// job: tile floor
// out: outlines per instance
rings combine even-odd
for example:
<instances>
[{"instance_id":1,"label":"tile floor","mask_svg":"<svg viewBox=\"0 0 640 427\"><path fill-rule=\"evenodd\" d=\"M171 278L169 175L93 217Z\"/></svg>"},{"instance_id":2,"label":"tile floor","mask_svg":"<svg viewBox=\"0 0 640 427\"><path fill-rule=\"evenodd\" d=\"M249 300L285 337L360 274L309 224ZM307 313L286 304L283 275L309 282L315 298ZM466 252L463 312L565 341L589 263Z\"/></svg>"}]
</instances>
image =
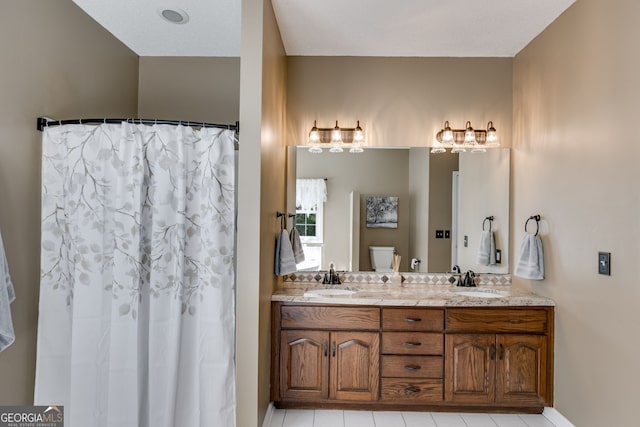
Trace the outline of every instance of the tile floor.
<instances>
[{"instance_id":1,"label":"tile floor","mask_svg":"<svg viewBox=\"0 0 640 427\"><path fill-rule=\"evenodd\" d=\"M292 410L276 409L274 413L269 427L555 427L555 425L542 415L519 414L502 414L423 412L381 412L326 410Z\"/></svg>"}]
</instances>

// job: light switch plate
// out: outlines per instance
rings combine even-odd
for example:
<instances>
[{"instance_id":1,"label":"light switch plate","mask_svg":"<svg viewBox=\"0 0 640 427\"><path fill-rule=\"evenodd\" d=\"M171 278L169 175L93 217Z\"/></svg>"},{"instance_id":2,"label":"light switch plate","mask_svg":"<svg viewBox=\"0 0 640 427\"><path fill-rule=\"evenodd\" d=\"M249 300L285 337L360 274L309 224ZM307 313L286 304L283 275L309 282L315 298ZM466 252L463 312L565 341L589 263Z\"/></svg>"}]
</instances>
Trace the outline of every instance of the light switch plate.
<instances>
[{"instance_id":1,"label":"light switch plate","mask_svg":"<svg viewBox=\"0 0 640 427\"><path fill-rule=\"evenodd\" d=\"M610 277L610 258L611 254L608 252L599 252L598 257L598 273L602 275L609 275Z\"/></svg>"}]
</instances>

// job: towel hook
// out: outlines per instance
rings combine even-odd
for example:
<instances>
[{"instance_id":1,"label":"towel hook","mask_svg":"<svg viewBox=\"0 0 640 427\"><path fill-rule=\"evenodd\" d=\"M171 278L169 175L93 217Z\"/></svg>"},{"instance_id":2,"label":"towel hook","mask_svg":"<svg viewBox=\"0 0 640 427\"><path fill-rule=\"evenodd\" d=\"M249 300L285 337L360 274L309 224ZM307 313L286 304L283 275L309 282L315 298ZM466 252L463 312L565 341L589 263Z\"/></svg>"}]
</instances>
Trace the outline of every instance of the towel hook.
<instances>
[{"instance_id":1,"label":"towel hook","mask_svg":"<svg viewBox=\"0 0 640 427\"><path fill-rule=\"evenodd\" d=\"M281 219L281 228L283 229L287 228L287 219L289 218L293 218L297 215L294 214L286 213L278 211L276 213L276 217Z\"/></svg>"},{"instance_id":2,"label":"towel hook","mask_svg":"<svg viewBox=\"0 0 640 427\"><path fill-rule=\"evenodd\" d=\"M536 222L536 232L533 236L537 236L539 232L539 222L541 218L542 217L538 214L536 215L530 216L527 220L525 224L525 232L528 233L527 229L528 223L531 220L535 220Z\"/></svg>"},{"instance_id":3,"label":"towel hook","mask_svg":"<svg viewBox=\"0 0 640 427\"><path fill-rule=\"evenodd\" d=\"M485 230L485 225L486 221L489 221L489 231L491 231L492 225L492 221L494 220L494 216L488 216L483 220L482 229L484 232Z\"/></svg>"}]
</instances>

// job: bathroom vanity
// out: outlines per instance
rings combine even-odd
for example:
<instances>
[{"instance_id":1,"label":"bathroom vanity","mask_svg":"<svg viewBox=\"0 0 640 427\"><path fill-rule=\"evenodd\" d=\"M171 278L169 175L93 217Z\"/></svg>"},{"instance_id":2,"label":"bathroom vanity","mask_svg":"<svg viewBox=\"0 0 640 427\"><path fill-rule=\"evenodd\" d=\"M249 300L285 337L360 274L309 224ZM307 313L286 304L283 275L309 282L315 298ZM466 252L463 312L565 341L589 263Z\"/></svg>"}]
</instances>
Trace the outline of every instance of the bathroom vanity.
<instances>
[{"instance_id":1,"label":"bathroom vanity","mask_svg":"<svg viewBox=\"0 0 640 427\"><path fill-rule=\"evenodd\" d=\"M306 283L278 290L272 297L272 365L271 400L281 408L315 408L415 410L465 410L539 412L553 404L553 347L554 303L549 299L514 290L509 286L484 286L466 289L443 285L358 285L354 294L319 295L309 293L310 288L316 289L319 285Z\"/></svg>"}]
</instances>

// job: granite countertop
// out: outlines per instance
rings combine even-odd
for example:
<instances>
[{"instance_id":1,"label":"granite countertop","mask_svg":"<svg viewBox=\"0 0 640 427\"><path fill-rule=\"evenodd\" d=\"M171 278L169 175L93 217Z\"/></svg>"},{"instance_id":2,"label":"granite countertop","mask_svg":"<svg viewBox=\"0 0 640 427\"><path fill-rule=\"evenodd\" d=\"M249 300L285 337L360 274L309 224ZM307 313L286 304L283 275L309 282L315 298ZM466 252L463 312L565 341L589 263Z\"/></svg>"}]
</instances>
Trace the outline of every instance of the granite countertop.
<instances>
[{"instance_id":1,"label":"granite countertop","mask_svg":"<svg viewBox=\"0 0 640 427\"><path fill-rule=\"evenodd\" d=\"M515 288L510 285L485 285L474 287L462 287L443 285L410 284L403 286L395 284L357 284L335 285L319 285L315 283L302 283L298 282L294 284L287 284L272 295L272 301L321 304L330 304L396 306L474 307L495 306L556 306L554 301L527 291ZM305 293L312 292L319 289L333 289L354 290L358 292L348 295L339 295L305 296ZM492 295L492 297L462 295L461 292L478 292Z\"/></svg>"}]
</instances>

